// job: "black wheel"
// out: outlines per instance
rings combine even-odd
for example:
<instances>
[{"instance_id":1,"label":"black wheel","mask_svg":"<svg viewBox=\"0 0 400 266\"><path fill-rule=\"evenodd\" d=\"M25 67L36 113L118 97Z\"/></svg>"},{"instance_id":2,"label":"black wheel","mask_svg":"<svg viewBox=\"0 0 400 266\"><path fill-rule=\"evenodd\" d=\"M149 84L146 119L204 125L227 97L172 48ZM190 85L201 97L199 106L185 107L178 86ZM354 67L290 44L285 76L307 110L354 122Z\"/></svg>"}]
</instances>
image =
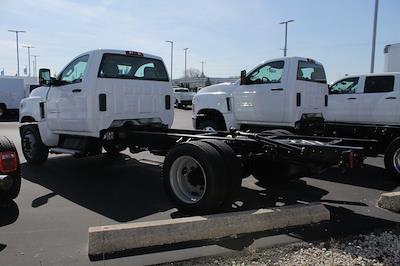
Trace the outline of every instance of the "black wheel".
<instances>
[{"instance_id":1,"label":"black wheel","mask_svg":"<svg viewBox=\"0 0 400 266\"><path fill-rule=\"evenodd\" d=\"M212 139L202 141L210 144L219 152L223 159L225 164L225 168L227 169L227 175L229 180L229 184L228 188L227 197L225 201L226 205L230 204L236 199L239 194L241 187L243 171L241 163L238 159L233 149L227 144L224 141Z\"/></svg>"},{"instance_id":2,"label":"black wheel","mask_svg":"<svg viewBox=\"0 0 400 266\"><path fill-rule=\"evenodd\" d=\"M167 193L180 211L187 213L210 213L219 209L222 205L227 197L227 193L229 185L226 170L225 163L219 152L210 144L198 141L193 141L179 144L172 148L166 156L164 161L163 170L163 179L165 188Z\"/></svg>"},{"instance_id":3,"label":"black wheel","mask_svg":"<svg viewBox=\"0 0 400 266\"><path fill-rule=\"evenodd\" d=\"M6 113L6 109L4 105L2 104L0 104L0 117L1 117Z\"/></svg>"},{"instance_id":4,"label":"black wheel","mask_svg":"<svg viewBox=\"0 0 400 266\"><path fill-rule=\"evenodd\" d=\"M15 156L16 163L18 164L14 172L8 173L0 173L8 176L6 178L0 181L0 200L11 200L17 197L20 191L21 183L21 178L18 154L16 149L14 145L8 138L4 137L0 137L0 153L9 152L13 155L10 156Z\"/></svg>"},{"instance_id":5,"label":"black wheel","mask_svg":"<svg viewBox=\"0 0 400 266\"><path fill-rule=\"evenodd\" d=\"M206 121L202 121L199 125L199 128L200 130L211 131L211 132L216 131L221 131L223 130L220 125L216 122L211 120L204 120Z\"/></svg>"},{"instance_id":6,"label":"black wheel","mask_svg":"<svg viewBox=\"0 0 400 266\"><path fill-rule=\"evenodd\" d=\"M35 164L41 164L45 162L48 158L49 148L45 145L43 143L41 139L39 131L37 125L27 125L22 127L21 132L21 141L22 149L24 156L28 163Z\"/></svg>"},{"instance_id":7,"label":"black wheel","mask_svg":"<svg viewBox=\"0 0 400 266\"><path fill-rule=\"evenodd\" d=\"M396 138L395 140L390 143L385 152L384 157L384 161L385 167L389 174L394 177L399 178L400 178L400 138Z\"/></svg>"},{"instance_id":8,"label":"black wheel","mask_svg":"<svg viewBox=\"0 0 400 266\"><path fill-rule=\"evenodd\" d=\"M262 157L254 159L253 170L252 175L259 181L261 185L268 185L281 183L286 182L290 180L297 179L306 176L310 174L308 167L304 165L291 162L285 162L269 161L264 159Z\"/></svg>"},{"instance_id":9,"label":"black wheel","mask_svg":"<svg viewBox=\"0 0 400 266\"><path fill-rule=\"evenodd\" d=\"M104 144L103 142L103 147L107 153L107 154L111 155L115 155L118 154L123 151L127 148L125 145L117 144L115 144L111 142L110 143L106 142Z\"/></svg>"}]
</instances>

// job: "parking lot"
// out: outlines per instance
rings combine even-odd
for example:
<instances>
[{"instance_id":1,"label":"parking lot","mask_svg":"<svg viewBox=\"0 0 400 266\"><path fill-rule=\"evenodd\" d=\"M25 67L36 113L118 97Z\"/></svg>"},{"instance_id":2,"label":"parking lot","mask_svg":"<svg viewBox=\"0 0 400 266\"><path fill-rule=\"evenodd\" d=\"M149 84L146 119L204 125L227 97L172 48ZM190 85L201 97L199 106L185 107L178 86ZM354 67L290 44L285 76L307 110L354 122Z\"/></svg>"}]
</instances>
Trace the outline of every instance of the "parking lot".
<instances>
[{"instance_id":1,"label":"parking lot","mask_svg":"<svg viewBox=\"0 0 400 266\"><path fill-rule=\"evenodd\" d=\"M132 155L126 151L116 158L102 156L80 159L64 156L53 156L42 166L33 166L26 164L21 152L18 128L18 123L10 120L0 123L0 134L9 137L17 146L21 158L23 183L20 195L14 202L0 206L0 265L138 265L159 263L240 250L251 247L273 246L301 240L308 241L326 239L390 226L400 221L400 215L376 207L377 199L382 192L396 190L398 184L385 175L382 158L368 158L363 169L352 172L344 172L338 168L330 169L316 177L311 178L307 177L281 185L266 188L259 186L254 178L246 178L243 182L240 198L229 211L245 210L319 201L325 204L331 212L332 217L331 222L292 230L248 235L234 239L228 239L215 242L199 242L163 248L140 250L117 257L91 261L87 254L88 227L100 225L181 217L164 193L161 177L161 165L164 158L144 152ZM174 128L191 129L191 110L176 109Z\"/></svg>"}]
</instances>

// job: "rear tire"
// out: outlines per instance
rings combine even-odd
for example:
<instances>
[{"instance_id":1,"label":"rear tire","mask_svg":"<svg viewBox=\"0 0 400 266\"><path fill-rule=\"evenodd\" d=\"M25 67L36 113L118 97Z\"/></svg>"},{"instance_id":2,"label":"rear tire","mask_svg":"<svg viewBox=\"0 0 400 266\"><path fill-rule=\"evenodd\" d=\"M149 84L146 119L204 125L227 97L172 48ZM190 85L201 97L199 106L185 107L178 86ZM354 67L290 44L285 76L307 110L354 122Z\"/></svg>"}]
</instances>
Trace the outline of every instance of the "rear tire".
<instances>
[{"instance_id":1,"label":"rear tire","mask_svg":"<svg viewBox=\"0 0 400 266\"><path fill-rule=\"evenodd\" d=\"M20 192L21 182L20 166L18 164L18 167L16 171L12 173L10 173L7 179L2 181L5 183L0 184L0 200L11 200L16 198ZM14 152L18 157L18 154L14 144L7 138L5 137L0 137L0 152ZM19 160L18 158L18 162L19 164Z\"/></svg>"},{"instance_id":2,"label":"rear tire","mask_svg":"<svg viewBox=\"0 0 400 266\"><path fill-rule=\"evenodd\" d=\"M387 148L384 155L384 162L386 170L390 175L398 179L400 179L400 138L397 138L391 142Z\"/></svg>"},{"instance_id":3,"label":"rear tire","mask_svg":"<svg viewBox=\"0 0 400 266\"><path fill-rule=\"evenodd\" d=\"M224 160L217 150L210 144L198 141L192 141L178 144L169 151L165 158L162 172L164 184L167 193L179 210L186 213L193 213L197 214L210 213L219 209L223 204L227 196L229 185Z\"/></svg>"},{"instance_id":4,"label":"rear tire","mask_svg":"<svg viewBox=\"0 0 400 266\"><path fill-rule=\"evenodd\" d=\"M22 149L24 156L28 163L35 164L42 164L48 159L49 148L43 144L40 135L37 125L27 125L22 127L21 132L21 141Z\"/></svg>"},{"instance_id":5,"label":"rear tire","mask_svg":"<svg viewBox=\"0 0 400 266\"><path fill-rule=\"evenodd\" d=\"M224 161L227 172L227 176L229 180L229 183L227 195L225 202L225 206L231 204L238 196L241 188L242 180L242 173L243 171L241 163L238 159L233 149L227 144L223 141L214 139L208 139L202 141L208 143L211 145L217 150L222 157Z\"/></svg>"}]
</instances>

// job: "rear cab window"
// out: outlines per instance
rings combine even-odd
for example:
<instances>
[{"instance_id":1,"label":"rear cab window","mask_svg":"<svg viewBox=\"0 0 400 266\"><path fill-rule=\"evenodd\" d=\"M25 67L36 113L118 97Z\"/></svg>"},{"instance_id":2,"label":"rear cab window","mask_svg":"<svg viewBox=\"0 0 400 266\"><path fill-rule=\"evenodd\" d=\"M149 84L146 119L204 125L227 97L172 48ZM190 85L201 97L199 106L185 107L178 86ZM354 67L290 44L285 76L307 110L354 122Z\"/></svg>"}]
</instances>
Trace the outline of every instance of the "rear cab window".
<instances>
[{"instance_id":1,"label":"rear cab window","mask_svg":"<svg viewBox=\"0 0 400 266\"><path fill-rule=\"evenodd\" d=\"M307 81L314 82L323 83L327 84L325 72L323 66L314 62L313 60L309 60L305 61L302 60L298 62L297 75L297 80Z\"/></svg>"},{"instance_id":2,"label":"rear cab window","mask_svg":"<svg viewBox=\"0 0 400 266\"><path fill-rule=\"evenodd\" d=\"M364 91L364 93L378 93L389 92L393 91L394 85L394 76L369 76L371 77L366 77Z\"/></svg>"},{"instance_id":3,"label":"rear cab window","mask_svg":"<svg viewBox=\"0 0 400 266\"><path fill-rule=\"evenodd\" d=\"M136 55L129 55L105 53L102 58L102 59L98 73L99 78L127 79L143 80L156 81L163 81L168 82L169 80L168 74L165 67L163 62L161 60L150 58L135 54Z\"/></svg>"}]
</instances>

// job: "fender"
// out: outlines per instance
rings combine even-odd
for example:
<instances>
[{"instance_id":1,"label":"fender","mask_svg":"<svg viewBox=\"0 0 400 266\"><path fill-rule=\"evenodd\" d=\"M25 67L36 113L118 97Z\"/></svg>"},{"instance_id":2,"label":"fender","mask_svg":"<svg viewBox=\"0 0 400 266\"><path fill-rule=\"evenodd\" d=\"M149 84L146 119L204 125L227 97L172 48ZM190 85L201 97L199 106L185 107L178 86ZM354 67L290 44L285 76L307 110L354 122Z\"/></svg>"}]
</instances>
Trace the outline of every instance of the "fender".
<instances>
[{"instance_id":1,"label":"fender","mask_svg":"<svg viewBox=\"0 0 400 266\"><path fill-rule=\"evenodd\" d=\"M203 88L193 99L193 114L192 119L194 120L206 110L213 110L219 112L224 118L226 129L233 127L237 128L238 124L234 118L233 111L232 91L236 86L236 84L226 83L214 85L207 87Z\"/></svg>"}]
</instances>

